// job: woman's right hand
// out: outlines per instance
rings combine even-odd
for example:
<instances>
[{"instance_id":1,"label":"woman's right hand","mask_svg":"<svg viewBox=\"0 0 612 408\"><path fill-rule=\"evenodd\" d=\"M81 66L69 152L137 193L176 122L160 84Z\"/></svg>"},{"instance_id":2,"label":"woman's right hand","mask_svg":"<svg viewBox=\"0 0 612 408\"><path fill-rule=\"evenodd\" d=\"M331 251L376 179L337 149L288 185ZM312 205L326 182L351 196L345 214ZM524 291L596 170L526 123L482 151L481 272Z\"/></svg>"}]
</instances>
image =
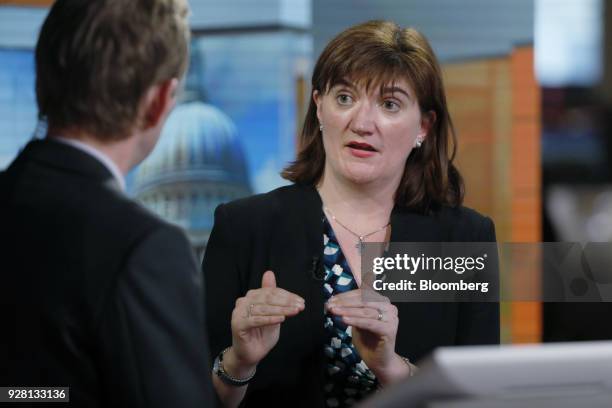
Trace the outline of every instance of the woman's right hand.
<instances>
[{"instance_id":1,"label":"woman's right hand","mask_svg":"<svg viewBox=\"0 0 612 408\"><path fill-rule=\"evenodd\" d=\"M266 271L263 276L261 288L249 290L245 296L237 299L232 315L231 325L232 333L232 348L227 351L233 354L233 363L237 365L234 369L236 373L245 371L252 372L254 367L261 361L276 344L279 338L281 323L288 317L296 315L306 308L304 299L297 295L277 287L274 272Z\"/></svg>"}]
</instances>

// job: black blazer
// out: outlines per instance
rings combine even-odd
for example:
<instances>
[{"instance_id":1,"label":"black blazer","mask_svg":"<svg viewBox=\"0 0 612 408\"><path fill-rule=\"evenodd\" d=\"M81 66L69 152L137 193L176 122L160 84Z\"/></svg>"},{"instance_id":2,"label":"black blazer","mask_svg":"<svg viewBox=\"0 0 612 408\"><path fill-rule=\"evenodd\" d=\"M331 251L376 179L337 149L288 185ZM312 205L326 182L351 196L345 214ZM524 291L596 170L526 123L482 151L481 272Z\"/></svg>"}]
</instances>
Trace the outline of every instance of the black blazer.
<instances>
[{"instance_id":1,"label":"black blazer","mask_svg":"<svg viewBox=\"0 0 612 408\"><path fill-rule=\"evenodd\" d=\"M1 260L0 317L3 328L0 365L0 386L70 386L70 406L107 407L209 407L212 400L209 355L204 327L201 274L186 237L179 229L164 222L122 194L109 171L96 159L73 147L52 140L32 141L0 177L0 223L2 230Z\"/></svg>"},{"instance_id":2,"label":"black blazer","mask_svg":"<svg viewBox=\"0 0 612 408\"><path fill-rule=\"evenodd\" d=\"M206 302L208 327L212 357L231 344L231 315L236 299L242 296L250 289L260 287L263 272L269 269L275 272L278 286L297 294L306 299L306 309L298 315L288 319L282 324L279 342L259 364L256 375L249 387L242 405L255 406L273 406L278 405L323 406L324 332L324 307L322 281L313 277L313 262L322 257L323 245L322 202L314 187L294 185L219 206L215 213L215 222L208 244L203 263L203 269L207 283ZM497 303L397 303L400 321L396 341L396 352L416 362L439 346L499 343L499 307ZM396 206L391 215L392 231L391 240L395 242L486 242L496 240L492 221L467 208L446 208L431 216L421 215Z\"/></svg>"}]
</instances>

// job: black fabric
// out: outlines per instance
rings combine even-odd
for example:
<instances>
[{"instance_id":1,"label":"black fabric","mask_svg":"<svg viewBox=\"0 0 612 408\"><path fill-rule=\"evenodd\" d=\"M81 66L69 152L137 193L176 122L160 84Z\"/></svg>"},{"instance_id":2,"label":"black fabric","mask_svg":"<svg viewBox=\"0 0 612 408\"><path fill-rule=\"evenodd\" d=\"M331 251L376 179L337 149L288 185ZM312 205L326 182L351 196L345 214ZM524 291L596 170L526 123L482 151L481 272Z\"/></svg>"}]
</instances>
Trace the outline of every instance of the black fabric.
<instances>
[{"instance_id":1,"label":"black fabric","mask_svg":"<svg viewBox=\"0 0 612 408\"><path fill-rule=\"evenodd\" d=\"M279 342L260 363L243 402L243 406L323 406L323 371L324 367L323 344L325 337L322 281L317 265L322 258L323 244L322 202L314 187L293 185L255 196L219 206L215 213L215 221L202 265L207 284L205 301L211 350L213 356L231 344L231 315L236 299L251 289L260 287L263 273L267 270L275 271L278 286L301 296L306 300L306 309L297 316L289 318L282 324ZM439 346L479 344L494 344L499 342L499 305L495 303L397 303L400 321L396 350L398 354L417 361ZM491 220L468 208L443 208L435 214L426 216L396 206L391 217L392 234L391 240L395 242L490 242L495 240L494 226Z\"/></svg>"},{"instance_id":2,"label":"black fabric","mask_svg":"<svg viewBox=\"0 0 612 408\"><path fill-rule=\"evenodd\" d=\"M567 303L553 302L542 302L543 325L542 330L542 342L593 341L612 340L612 327L609 323L609 319L612 314L612 303L605 302L597 303L591 303L571 302ZM543 211L543 242L560 242L559 237L547 211ZM548 207L544 204L543 209Z\"/></svg>"},{"instance_id":3,"label":"black fabric","mask_svg":"<svg viewBox=\"0 0 612 408\"><path fill-rule=\"evenodd\" d=\"M93 157L73 147L51 140L31 141L6 171L0 174L0 221L2 236L0 270L2 306L0 319L3 323L3 357L0 366L0 385L43 386L70 386L70 406L107 407L204 407L213 404L209 357L201 298L203 290L201 273L184 233L161 220L123 195L109 171Z\"/></svg>"}]
</instances>

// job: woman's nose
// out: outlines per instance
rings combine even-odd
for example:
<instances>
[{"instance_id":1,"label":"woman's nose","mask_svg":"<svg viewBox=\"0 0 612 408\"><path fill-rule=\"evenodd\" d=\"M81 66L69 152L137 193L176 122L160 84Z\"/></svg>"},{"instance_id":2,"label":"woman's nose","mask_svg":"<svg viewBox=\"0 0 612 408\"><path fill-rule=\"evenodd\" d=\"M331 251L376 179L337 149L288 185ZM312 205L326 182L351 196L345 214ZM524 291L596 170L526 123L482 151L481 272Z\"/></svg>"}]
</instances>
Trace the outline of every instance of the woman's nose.
<instances>
[{"instance_id":1,"label":"woman's nose","mask_svg":"<svg viewBox=\"0 0 612 408\"><path fill-rule=\"evenodd\" d=\"M375 112L374 105L370 102L360 102L355 111L352 120L351 127L351 131L361 136L365 136L369 135L373 133L375 128Z\"/></svg>"}]
</instances>

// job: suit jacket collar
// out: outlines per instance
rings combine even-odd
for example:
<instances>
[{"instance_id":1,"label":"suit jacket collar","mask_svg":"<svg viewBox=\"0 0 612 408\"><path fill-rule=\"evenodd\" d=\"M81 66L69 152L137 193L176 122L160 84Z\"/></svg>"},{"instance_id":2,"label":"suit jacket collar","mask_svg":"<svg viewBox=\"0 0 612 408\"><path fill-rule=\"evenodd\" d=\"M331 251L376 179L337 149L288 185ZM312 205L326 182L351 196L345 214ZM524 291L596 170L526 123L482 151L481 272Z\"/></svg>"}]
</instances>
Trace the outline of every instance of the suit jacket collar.
<instances>
[{"instance_id":1,"label":"suit jacket collar","mask_svg":"<svg viewBox=\"0 0 612 408\"><path fill-rule=\"evenodd\" d=\"M304 225L306 226L307 242L318 243L314 248L309 248L309 253L322 253L323 245L323 221L325 216L323 210L323 204L320 196L314 186L309 186L297 185L297 193L295 197L297 206L292 208L303 208Z\"/></svg>"},{"instance_id":2,"label":"suit jacket collar","mask_svg":"<svg viewBox=\"0 0 612 408\"><path fill-rule=\"evenodd\" d=\"M78 174L96 181L98 181L118 189L120 188L112 173L98 160L90 155L70 145L49 140L43 139L29 142L17 159L16 163L26 160L32 160L52 168L69 173Z\"/></svg>"}]
</instances>

